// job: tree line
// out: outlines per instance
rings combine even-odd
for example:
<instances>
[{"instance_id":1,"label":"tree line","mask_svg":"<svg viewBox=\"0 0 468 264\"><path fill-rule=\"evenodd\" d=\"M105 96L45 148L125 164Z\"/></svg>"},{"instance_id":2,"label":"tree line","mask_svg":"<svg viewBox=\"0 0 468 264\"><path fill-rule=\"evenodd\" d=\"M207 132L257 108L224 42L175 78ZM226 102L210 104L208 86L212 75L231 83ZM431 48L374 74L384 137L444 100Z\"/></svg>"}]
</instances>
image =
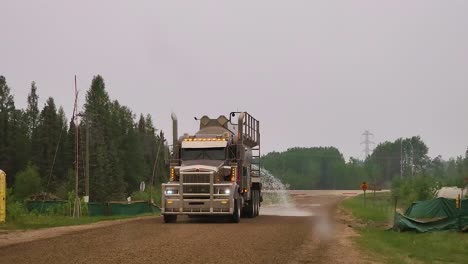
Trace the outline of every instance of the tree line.
<instances>
[{"instance_id":1,"label":"tree line","mask_svg":"<svg viewBox=\"0 0 468 264\"><path fill-rule=\"evenodd\" d=\"M75 182L76 124L78 124L78 152L80 156L78 167L79 179L79 196L85 193L85 165L86 147L88 145L89 163L89 192L91 201L99 201L122 200L139 190L140 182L152 183L156 186L167 179L168 169L164 161L167 149L163 132L156 129L153 123L151 115L140 114L139 118L127 107L115 100L111 100L106 90L104 79L98 74L92 80L90 87L87 91L84 109L76 119L68 120L62 107L58 107L52 97L48 97L43 107L39 109L39 95L36 83L32 82L25 109L16 108L14 98L4 76L0 76L0 168L7 173L7 187L13 187L14 195L25 197L41 193L65 199L70 191L74 190ZM88 144L85 143L88 135ZM153 180L153 172L156 176Z\"/></svg>"},{"instance_id":2,"label":"tree line","mask_svg":"<svg viewBox=\"0 0 468 264\"><path fill-rule=\"evenodd\" d=\"M444 161L440 155L432 159L428 155L428 147L418 135L410 138L401 138L391 142L387 141L377 145L371 155L362 160L351 157L347 162L340 151L334 147L291 148L283 152L272 152L262 157L262 165L273 174L285 183L289 184L291 189L357 189L364 180L376 188L389 188L395 181L416 178L425 178L437 184L463 187L468 176L468 149L463 155Z\"/></svg>"}]
</instances>

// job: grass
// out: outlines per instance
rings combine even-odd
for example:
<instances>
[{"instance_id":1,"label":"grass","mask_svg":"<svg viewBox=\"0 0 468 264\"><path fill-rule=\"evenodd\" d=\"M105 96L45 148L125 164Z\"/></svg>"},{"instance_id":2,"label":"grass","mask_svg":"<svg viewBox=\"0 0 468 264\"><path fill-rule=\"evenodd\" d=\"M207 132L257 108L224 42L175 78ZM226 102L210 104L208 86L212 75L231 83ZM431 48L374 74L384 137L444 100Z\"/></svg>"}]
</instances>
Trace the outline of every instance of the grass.
<instances>
[{"instance_id":1,"label":"grass","mask_svg":"<svg viewBox=\"0 0 468 264\"><path fill-rule=\"evenodd\" d=\"M36 229L52 227L68 226L77 225L89 224L104 221L124 219L132 218L137 217L155 215L150 213L133 216L127 216L123 215L117 216L96 216L92 217L88 216L84 216L79 218L75 218L66 216L46 215L42 215L30 214L23 216L19 219L15 221L11 221L6 223L0 224L0 230L28 229Z\"/></svg>"},{"instance_id":2,"label":"grass","mask_svg":"<svg viewBox=\"0 0 468 264\"><path fill-rule=\"evenodd\" d=\"M378 260L388 263L467 263L468 259L468 238L467 234L451 231L428 233L423 234L411 232L398 233L393 231L387 230L388 224L392 224L393 214L393 203L391 202L390 193L381 193L376 196L375 202L371 200L373 196L369 195L365 205L363 196L359 196L343 201L343 207L351 211L354 217L365 223L363 227L357 228L361 236L356 238L357 244L366 252Z\"/></svg>"},{"instance_id":3,"label":"grass","mask_svg":"<svg viewBox=\"0 0 468 264\"><path fill-rule=\"evenodd\" d=\"M354 217L370 223L379 224L387 223L393 219L394 209L392 205L392 201L389 193L384 192L374 194L368 193L366 198L362 195L357 196L350 199L346 199L343 203L344 207L350 210Z\"/></svg>"}]
</instances>

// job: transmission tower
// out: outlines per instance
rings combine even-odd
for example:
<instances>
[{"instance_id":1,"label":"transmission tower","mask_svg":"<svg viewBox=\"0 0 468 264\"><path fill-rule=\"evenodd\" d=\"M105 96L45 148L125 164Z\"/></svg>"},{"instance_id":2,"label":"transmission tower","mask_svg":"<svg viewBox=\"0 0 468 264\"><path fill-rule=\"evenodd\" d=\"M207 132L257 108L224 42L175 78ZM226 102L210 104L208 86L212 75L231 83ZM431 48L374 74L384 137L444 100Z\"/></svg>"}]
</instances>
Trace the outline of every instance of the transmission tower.
<instances>
[{"instance_id":1,"label":"transmission tower","mask_svg":"<svg viewBox=\"0 0 468 264\"><path fill-rule=\"evenodd\" d=\"M362 135L364 136L364 141L360 143L362 144L360 145L364 145L365 147L363 151L365 154L365 158L369 157L369 156L371 153L371 145L372 145L376 144L372 141L371 142L371 137L375 136L369 131L367 130L366 129Z\"/></svg>"}]
</instances>

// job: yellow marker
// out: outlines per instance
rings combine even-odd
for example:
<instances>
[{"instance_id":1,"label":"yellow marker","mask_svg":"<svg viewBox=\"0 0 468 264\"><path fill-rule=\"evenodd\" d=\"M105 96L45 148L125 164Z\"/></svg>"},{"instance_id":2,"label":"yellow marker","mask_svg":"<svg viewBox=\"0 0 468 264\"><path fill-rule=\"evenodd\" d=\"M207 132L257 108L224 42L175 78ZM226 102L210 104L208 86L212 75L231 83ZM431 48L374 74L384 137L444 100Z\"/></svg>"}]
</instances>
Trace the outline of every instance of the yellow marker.
<instances>
[{"instance_id":1,"label":"yellow marker","mask_svg":"<svg viewBox=\"0 0 468 264\"><path fill-rule=\"evenodd\" d=\"M6 173L1 170L0 171L0 222L5 222L6 220Z\"/></svg>"}]
</instances>

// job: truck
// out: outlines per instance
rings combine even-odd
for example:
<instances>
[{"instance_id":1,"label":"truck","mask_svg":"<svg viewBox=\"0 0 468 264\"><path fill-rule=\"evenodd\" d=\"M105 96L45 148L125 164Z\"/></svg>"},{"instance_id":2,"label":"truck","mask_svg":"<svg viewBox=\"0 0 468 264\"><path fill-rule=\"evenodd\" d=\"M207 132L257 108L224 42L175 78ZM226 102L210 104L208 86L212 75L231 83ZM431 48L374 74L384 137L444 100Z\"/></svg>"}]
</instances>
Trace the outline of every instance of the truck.
<instances>
[{"instance_id":1,"label":"truck","mask_svg":"<svg viewBox=\"0 0 468 264\"><path fill-rule=\"evenodd\" d=\"M231 112L228 119L224 114L215 119L205 116L196 119L199 123L199 131L192 135L186 134L178 138L178 122L176 114L172 114L173 137L172 152L170 156L169 181L162 184L161 211L165 223L171 223L176 222L179 215L198 216L223 216L228 218L234 223L239 223L242 217L254 218L259 215L262 199L262 185L260 179L260 122L247 112Z\"/></svg>"}]
</instances>

